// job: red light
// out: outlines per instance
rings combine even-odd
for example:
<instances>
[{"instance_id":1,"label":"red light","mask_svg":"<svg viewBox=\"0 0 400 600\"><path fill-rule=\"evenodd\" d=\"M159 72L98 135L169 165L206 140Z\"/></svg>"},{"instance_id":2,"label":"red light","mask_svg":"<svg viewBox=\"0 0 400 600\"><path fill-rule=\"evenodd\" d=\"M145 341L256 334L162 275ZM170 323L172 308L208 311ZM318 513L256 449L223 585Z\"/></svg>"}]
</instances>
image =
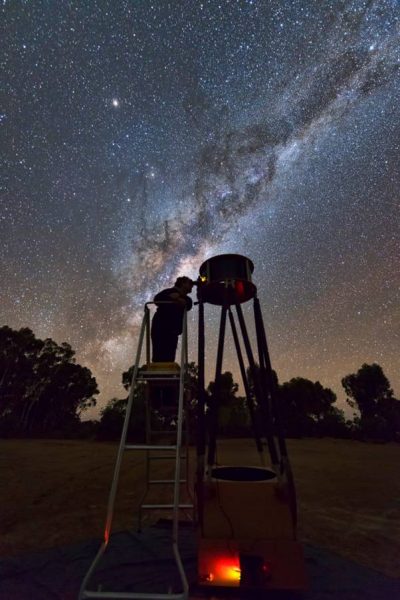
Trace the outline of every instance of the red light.
<instances>
[{"instance_id":1,"label":"red light","mask_svg":"<svg viewBox=\"0 0 400 600\"><path fill-rule=\"evenodd\" d=\"M214 585L233 586L239 586L241 577L241 572L239 559L238 555L229 555L227 556L215 556L207 561L207 565L210 570L207 574L201 575L200 579L205 583L213 583Z\"/></svg>"},{"instance_id":2,"label":"red light","mask_svg":"<svg viewBox=\"0 0 400 600\"><path fill-rule=\"evenodd\" d=\"M264 563L262 567L262 570L265 576L270 576L271 574L271 564L269 563Z\"/></svg>"},{"instance_id":3,"label":"red light","mask_svg":"<svg viewBox=\"0 0 400 600\"><path fill-rule=\"evenodd\" d=\"M219 581L234 582L240 582L240 567L239 558L236 556L229 556L227 557L221 557L216 560L214 564L214 579L218 579Z\"/></svg>"},{"instance_id":4,"label":"red light","mask_svg":"<svg viewBox=\"0 0 400 600\"><path fill-rule=\"evenodd\" d=\"M245 289L244 291L244 285L242 281L236 281L235 284L235 288L236 292L239 297L239 298L244 296Z\"/></svg>"}]
</instances>

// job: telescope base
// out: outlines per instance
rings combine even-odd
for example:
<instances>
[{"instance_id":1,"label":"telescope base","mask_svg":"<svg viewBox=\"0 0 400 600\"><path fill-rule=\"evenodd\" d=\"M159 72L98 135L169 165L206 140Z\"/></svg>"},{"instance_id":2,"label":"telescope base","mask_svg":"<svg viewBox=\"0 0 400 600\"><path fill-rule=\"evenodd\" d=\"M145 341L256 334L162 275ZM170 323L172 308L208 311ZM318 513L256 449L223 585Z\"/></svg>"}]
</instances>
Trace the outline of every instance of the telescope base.
<instances>
[{"instance_id":1,"label":"telescope base","mask_svg":"<svg viewBox=\"0 0 400 600\"><path fill-rule=\"evenodd\" d=\"M308 587L303 550L302 545L298 542L290 540L218 539L207 539L201 538L198 544L198 585L202 588L236 588L254 590L306 591Z\"/></svg>"}]
</instances>

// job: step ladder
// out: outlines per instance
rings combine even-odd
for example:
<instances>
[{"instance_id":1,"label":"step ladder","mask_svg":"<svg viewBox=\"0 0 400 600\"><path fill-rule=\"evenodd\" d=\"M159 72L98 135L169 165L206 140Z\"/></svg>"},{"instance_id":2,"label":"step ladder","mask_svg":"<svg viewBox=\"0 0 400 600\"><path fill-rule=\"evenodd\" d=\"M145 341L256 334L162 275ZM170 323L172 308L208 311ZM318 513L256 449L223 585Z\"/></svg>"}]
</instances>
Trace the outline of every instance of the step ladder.
<instances>
[{"instance_id":1,"label":"step ladder","mask_svg":"<svg viewBox=\"0 0 400 600\"><path fill-rule=\"evenodd\" d=\"M185 381L188 359L187 332L187 310L184 311L181 350L180 370L174 369L173 374L169 371L158 371L156 376L150 369L139 369L144 341L146 336L146 363L150 366L150 310L148 306L155 303L149 302L145 304L144 316L141 325L138 345L124 423L109 496L103 541L100 548L83 580L79 593L79 600L83 600L87 598L108 599L157 600L188 600L189 586L179 550L178 540L179 526L179 515L182 510L193 510L193 503L181 503L181 490L182 486L181 465L185 459L187 464L187 447L185 457L182 456L183 448L183 434ZM147 477L146 486L161 485L162 480L151 480L150 475L150 463L154 460L154 456L173 458L175 463L173 480L168 479L168 483L173 489L172 502L167 504L146 504L143 496L139 513L145 510L168 510L172 512L172 522L171 541L174 559L179 573L181 584L181 591L177 593L149 593L90 590L88 586L106 550L110 539L116 495L123 455L125 451L142 451L146 451ZM159 444L151 442L152 430L146 428L146 444L127 444L127 434L133 407L135 389L139 382L143 382L151 378L159 377L159 381L174 378L179 382L179 394L177 410L176 437L174 444Z\"/></svg>"},{"instance_id":2,"label":"step ladder","mask_svg":"<svg viewBox=\"0 0 400 600\"><path fill-rule=\"evenodd\" d=\"M175 363L151 363L147 369L140 370L137 381L147 384L145 388L146 426L146 445L145 466L145 489L138 509L138 532L142 529L143 515L145 511L164 511L171 512L175 506L170 502L164 502L146 501L149 496L155 498L156 490L162 487L167 488L171 492L176 480L171 474L163 478L153 473L162 460L164 472L171 472L176 459L176 446L174 442L177 435L178 413L178 403L180 383L180 367ZM183 408L182 439L180 460L181 464L179 483L181 487L179 509L189 520L193 521L194 502L189 485L189 437L187 413L190 399L187 390L184 389ZM186 501L181 500L185 491ZM166 423L169 429L163 428Z\"/></svg>"}]
</instances>

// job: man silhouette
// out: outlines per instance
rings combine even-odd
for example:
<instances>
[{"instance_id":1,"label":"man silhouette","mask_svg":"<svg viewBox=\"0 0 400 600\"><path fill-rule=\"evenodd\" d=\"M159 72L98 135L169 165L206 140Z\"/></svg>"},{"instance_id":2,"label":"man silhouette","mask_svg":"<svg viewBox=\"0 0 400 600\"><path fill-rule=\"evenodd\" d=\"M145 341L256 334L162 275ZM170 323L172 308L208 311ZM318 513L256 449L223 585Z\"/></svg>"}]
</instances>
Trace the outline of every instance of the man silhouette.
<instances>
[{"instance_id":1,"label":"man silhouette","mask_svg":"<svg viewBox=\"0 0 400 600\"><path fill-rule=\"evenodd\" d=\"M190 310L192 307L192 300L188 295L192 290L194 283L189 277L177 277L174 287L163 290L154 297L154 301L157 305L157 310L152 321L151 331L152 347L153 351L152 358L152 362L174 362L179 336L182 332L184 309ZM170 302L166 304L157 302Z\"/></svg>"}]
</instances>

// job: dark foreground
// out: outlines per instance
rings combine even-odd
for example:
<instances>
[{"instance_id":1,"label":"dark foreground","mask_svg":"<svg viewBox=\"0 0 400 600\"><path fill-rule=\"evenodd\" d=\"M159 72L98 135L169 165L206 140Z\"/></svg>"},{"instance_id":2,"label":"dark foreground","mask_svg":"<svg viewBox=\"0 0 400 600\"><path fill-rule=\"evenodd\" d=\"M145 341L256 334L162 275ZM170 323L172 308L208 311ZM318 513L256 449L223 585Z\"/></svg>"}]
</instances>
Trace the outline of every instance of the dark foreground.
<instances>
[{"instance_id":1,"label":"dark foreground","mask_svg":"<svg viewBox=\"0 0 400 600\"><path fill-rule=\"evenodd\" d=\"M80 584L99 547L99 540L92 540L87 542L11 558L0 559L0 600L77 600ZM90 588L96 590L101 582L103 590L165 593L170 583L178 591L178 580L170 550L170 529L160 525L149 528L141 533L122 532L114 534ZM340 600L394 600L400 597L400 580L389 578L369 568L361 566L327 551L307 544L305 550L307 569L310 580L310 591L302 596L305 600L335 599ZM195 540L192 528L180 528L180 549L189 581L194 581L196 573L196 557ZM249 596L241 592L230 597L243 600ZM202 597L198 590L192 590L191 599ZM255 598L272 598L270 594L257 594ZM224 600L231 596L222 593ZM286 594L284 599L294 597Z\"/></svg>"}]
</instances>

